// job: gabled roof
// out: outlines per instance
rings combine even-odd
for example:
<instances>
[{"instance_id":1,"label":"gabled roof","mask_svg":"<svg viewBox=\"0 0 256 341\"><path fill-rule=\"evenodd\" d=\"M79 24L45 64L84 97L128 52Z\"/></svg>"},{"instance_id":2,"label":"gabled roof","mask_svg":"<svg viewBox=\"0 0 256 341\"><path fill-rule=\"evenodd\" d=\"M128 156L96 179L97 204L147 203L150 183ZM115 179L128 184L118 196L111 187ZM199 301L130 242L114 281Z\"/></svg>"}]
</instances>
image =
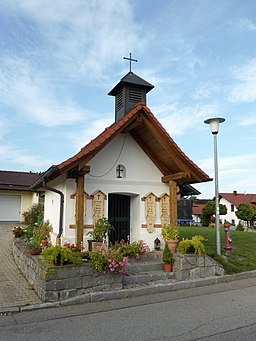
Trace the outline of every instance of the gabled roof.
<instances>
[{"instance_id":1,"label":"gabled roof","mask_svg":"<svg viewBox=\"0 0 256 341\"><path fill-rule=\"evenodd\" d=\"M27 172L7 171L0 171L0 189L3 190L13 190L24 191L28 191L30 186L34 182L39 178L39 174L37 173Z\"/></svg>"},{"instance_id":2,"label":"gabled roof","mask_svg":"<svg viewBox=\"0 0 256 341\"><path fill-rule=\"evenodd\" d=\"M255 206L256 206L256 194L242 194L235 192L231 193L221 193L219 194L220 198L224 198L225 199L235 206L237 207L240 204L249 204Z\"/></svg>"},{"instance_id":3,"label":"gabled roof","mask_svg":"<svg viewBox=\"0 0 256 341\"><path fill-rule=\"evenodd\" d=\"M167 182L170 180L174 180L181 184L187 184L196 183L213 180L186 156L169 135L143 101L139 103L121 119L110 126L73 156L59 164L51 167L32 185L37 188L44 180L48 181L66 172L75 170L78 165L85 165L119 133L129 133L163 174L162 182Z\"/></svg>"},{"instance_id":4,"label":"gabled roof","mask_svg":"<svg viewBox=\"0 0 256 341\"><path fill-rule=\"evenodd\" d=\"M193 203L192 208L192 214L195 215L201 215L202 213L202 211L205 206L205 204L199 204Z\"/></svg>"}]
</instances>

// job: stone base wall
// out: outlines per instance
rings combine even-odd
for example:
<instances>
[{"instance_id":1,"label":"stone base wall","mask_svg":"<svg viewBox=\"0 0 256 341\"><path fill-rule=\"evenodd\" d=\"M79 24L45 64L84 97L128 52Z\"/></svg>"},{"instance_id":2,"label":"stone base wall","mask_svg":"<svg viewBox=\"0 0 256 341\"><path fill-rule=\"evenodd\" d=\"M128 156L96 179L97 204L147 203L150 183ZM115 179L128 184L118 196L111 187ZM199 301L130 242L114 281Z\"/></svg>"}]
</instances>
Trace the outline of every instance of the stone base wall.
<instances>
[{"instance_id":1,"label":"stone base wall","mask_svg":"<svg viewBox=\"0 0 256 341\"><path fill-rule=\"evenodd\" d=\"M35 291L42 300L44 302L58 301L88 293L113 290L118 290L122 289L122 276L117 274L106 274L102 275L93 269L90 264L86 263L79 266L68 265L64 267L54 266L53 268L53 272L45 278L45 271L42 270L39 265L40 256L31 256L24 247L22 241L18 239L14 239L13 246L13 255L16 263L28 282L33 286Z\"/></svg>"},{"instance_id":2,"label":"stone base wall","mask_svg":"<svg viewBox=\"0 0 256 341\"><path fill-rule=\"evenodd\" d=\"M174 256L174 264L173 268L174 276L176 280L186 280L202 278L210 277L215 276L220 276L224 274L224 269L216 262L208 256L199 257L192 254L183 254L175 253Z\"/></svg>"}]
</instances>

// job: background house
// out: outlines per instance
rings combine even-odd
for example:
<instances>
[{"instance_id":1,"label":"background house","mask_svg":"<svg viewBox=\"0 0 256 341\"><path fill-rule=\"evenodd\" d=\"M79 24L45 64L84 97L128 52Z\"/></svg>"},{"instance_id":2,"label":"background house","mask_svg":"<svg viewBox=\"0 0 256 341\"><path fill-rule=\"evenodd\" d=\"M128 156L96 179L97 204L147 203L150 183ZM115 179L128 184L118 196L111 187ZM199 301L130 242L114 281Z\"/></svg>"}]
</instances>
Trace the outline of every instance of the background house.
<instances>
[{"instance_id":1,"label":"background house","mask_svg":"<svg viewBox=\"0 0 256 341\"><path fill-rule=\"evenodd\" d=\"M202 211L204 207L206 204L210 199L205 199L207 200L201 199L203 200L197 200L197 202L192 204L192 217L193 221L196 225L200 225L201 223L201 219Z\"/></svg>"},{"instance_id":2,"label":"background house","mask_svg":"<svg viewBox=\"0 0 256 341\"><path fill-rule=\"evenodd\" d=\"M219 198L220 196L220 204L222 204L226 205L227 209L227 214L224 216L220 217L222 220L225 219L231 223L231 224L236 226L240 223L239 222L243 225L247 224L243 221L240 221L237 217L235 213L237 211L237 207L241 204L247 204L255 206L256 204L256 194L247 194L237 193L237 191L233 191L233 193L220 193Z\"/></svg>"},{"instance_id":3,"label":"background house","mask_svg":"<svg viewBox=\"0 0 256 341\"><path fill-rule=\"evenodd\" d=\"M38 173L27 172L5 171L0 171L0 221L10 221L17 222L22 221L22 213L29 208L35 203L38 203L38 195L33 191L29 191L30 185L39 177Z\"/></svg>"}]
</instances>

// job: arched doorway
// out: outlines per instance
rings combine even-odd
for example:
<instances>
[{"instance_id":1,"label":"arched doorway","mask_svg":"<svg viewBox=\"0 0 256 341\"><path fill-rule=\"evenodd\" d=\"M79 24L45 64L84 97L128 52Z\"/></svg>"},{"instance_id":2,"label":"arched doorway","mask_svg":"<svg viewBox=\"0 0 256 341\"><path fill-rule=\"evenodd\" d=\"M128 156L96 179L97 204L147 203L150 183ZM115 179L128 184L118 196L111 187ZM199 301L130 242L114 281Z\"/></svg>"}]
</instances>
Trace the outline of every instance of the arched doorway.
<instances>
[{"instance_id":1,"label":"arched doorway","mask_svg":"<svg viewBox=\"0 0 256 341\"><path fill-rule=\"evenodd\" d=\"M115 242L119 242L123 239L126 243L130 238L130 196L118 194L108 194L108 220L114 228L111 232L109 238L109 242L114 244Z\"/></svg>"}]
</instances>

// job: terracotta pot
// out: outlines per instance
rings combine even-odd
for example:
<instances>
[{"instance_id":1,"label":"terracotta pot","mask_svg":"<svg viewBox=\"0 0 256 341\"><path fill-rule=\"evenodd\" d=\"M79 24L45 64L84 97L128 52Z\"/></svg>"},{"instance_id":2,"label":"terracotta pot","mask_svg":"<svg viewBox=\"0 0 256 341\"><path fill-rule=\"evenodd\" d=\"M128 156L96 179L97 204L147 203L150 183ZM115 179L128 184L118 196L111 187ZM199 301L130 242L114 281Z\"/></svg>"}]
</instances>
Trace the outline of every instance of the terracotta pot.
<instances>
[{"instance_id":1,"label":"terracotta pot","mask_svg":"<svg viewBox=\"0 0 256 341\"><path fill-rule=\"evenodd\" d=\"M32 255L39 255L41 253L41 249L29 249L29 253Z\"/></svg>"},{"instance_id":2,"label":"terracotta pot","mask_svg":"<svg viewBox=\"0 0 256 341\"><path fill-rule=\"evenodd\" d=\"M42 246L44 249L47 245L48 247L48 241L49 240L46 239L42 240Z\"/></svg>"},{"instance_id":3,"label":"terracotta pot","mask_svg":"<svg viewBox=\"0 0 256 341\"><path fill-rule=\"evenodd\" d=\"M172 253L176 253L178 244L180 242L177 240L166 240L166 244L167 243L169 248Z\"/></svg>"},{"instance_id":4,"label":"terracotta pot","mask_svg":"<svg viewBox=\"0 0 256 341\"><path fill-rule=\"evenodd\" d=\"M163 264L164 272L172 272L172 264Z\"/></svg>"},{"instance_id":5,"label":"terracotta pot","mask_svg":"<svg viewBox=\"0 0 256 341\"><path fill-rule=\"evenodd\" d=\"M95 251L99 249L105 249L106 247L106 245L102 242L92 241L92 251Z\"/></svg>"}]
</instances>

